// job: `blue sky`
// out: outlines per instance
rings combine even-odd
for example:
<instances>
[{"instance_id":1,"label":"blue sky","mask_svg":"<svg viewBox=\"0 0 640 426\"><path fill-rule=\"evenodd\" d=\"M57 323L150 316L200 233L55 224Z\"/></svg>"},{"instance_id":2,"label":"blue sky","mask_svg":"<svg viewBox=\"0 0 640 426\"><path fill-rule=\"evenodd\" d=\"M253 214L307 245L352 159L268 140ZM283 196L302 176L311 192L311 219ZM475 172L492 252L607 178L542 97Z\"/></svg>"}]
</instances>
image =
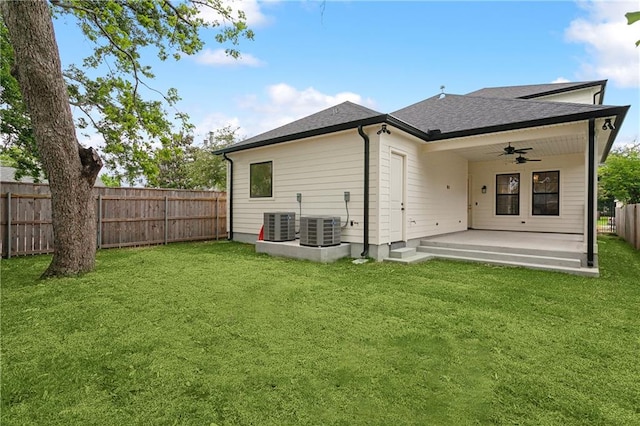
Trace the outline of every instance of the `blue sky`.
<instances>
[{"instance_id":1,"label":"blue sky","mask_svg":"<svg viewBox=\"0 0 640 426\"><path fill-rule=\"evenodd\" d=\"M626 26L625 12L640 9L638 2L602 1L479 2L387 1L364 2L268 1L242 0L228 3L233 7L243 9L256 36L253 41L243 40L239 46L243 58L234 62L220 53L221 46L213 40L213 30L202 34L208 41L204 51L176 62L161 62L151 55L146 59L158 77L149 85L164 92L170 87L177 88L182 98L177 108L189 114L196 127L195 141L201 141L209 131L228 125L240 128L239 134L249 137L347 100L384 112L391 112L439 93L443 84L447 93L464 94L484 87L608 79L605 104L632 106L618 137L618 144L639 141L640 71L640 49L633 45L640 37L640 24ZM63 64L77 63L89 53L88 43L80 43L75 27L57 22L56 28ZM88 143L95 145L99 141L94 137Z\"/></svg>"}]
</instances>

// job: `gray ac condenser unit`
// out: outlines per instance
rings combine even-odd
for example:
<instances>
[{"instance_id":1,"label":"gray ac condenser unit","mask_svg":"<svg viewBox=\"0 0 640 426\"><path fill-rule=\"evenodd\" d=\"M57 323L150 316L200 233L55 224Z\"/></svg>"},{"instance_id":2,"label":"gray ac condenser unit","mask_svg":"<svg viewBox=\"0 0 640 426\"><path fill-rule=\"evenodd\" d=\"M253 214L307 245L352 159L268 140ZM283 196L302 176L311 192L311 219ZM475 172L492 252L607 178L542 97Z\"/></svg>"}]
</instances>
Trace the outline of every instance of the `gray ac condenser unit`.
<instances>
[{"instance_id":1,"label":"gray ac condenser unit","mask_svg":"<svg viewBox=\"0 0 640 426\"><path fill-rule=\"evenodd\" d=\"M277 242L284 241L290 241L295 240L295 212L264 212L263 233L263 237L265 241L273 241Z\"/></svg>"},{"instance_id":2,"label":"gray ac condenser unit","mask_svg":"<svg viewBox=\"0 0 640 426\"><path fill-rule=\"evenodd\" d=\"M341 221L340 217L326 216L309 216L300 218L300 245L305 246L322 247L338 245L341 243Z\"/></svg>"}]
</instances>

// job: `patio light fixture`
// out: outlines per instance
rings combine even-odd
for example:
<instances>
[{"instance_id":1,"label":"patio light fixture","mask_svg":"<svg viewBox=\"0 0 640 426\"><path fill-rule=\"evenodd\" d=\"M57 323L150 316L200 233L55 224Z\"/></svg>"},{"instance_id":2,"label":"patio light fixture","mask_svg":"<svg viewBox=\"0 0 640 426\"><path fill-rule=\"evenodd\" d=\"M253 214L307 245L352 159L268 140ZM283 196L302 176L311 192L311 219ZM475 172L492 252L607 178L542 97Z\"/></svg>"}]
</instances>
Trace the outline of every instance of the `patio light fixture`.
<instances>
[{"instance_id":1,"label":"patio light fixture","mask_svg":"<svg viewBox=\"0 0 640 426\"><path fill-rule=\"evenodd\" d=\"M483 185L481 189L482 193L485 194L487 193L487 186L485 185Z\"/></svg>"},{"instance_id":2,"label":"patio light fixture","mask_svg":"<svg viewBox=\"0 0 640 426\"><path fill-rule=\"evenodd\" d=\"M376 133L379 135L382 133L391 134L391 132L387 129L387 125L386 124L382 124L382 126L380 130Z\"/></svg>"},{"instance_id":3,"label":"patio light fixture","mask_svg":"<svg viewBox=\"0 0 640 426\"><path fill-rule=\"evenodd\" d=\"M606 118L604 123L602 127L602 130L608 130L606 129L613 130L616 128L612 125L611 119L610 118Z\"/></svg>"}]
</instances>

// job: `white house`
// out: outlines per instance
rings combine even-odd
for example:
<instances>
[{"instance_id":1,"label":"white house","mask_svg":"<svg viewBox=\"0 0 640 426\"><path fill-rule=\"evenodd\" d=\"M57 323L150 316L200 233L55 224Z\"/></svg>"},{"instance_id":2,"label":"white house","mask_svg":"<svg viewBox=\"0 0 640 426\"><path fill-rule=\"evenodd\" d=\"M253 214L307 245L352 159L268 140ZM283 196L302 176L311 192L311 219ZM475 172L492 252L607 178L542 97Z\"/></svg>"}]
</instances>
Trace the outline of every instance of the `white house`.
<instances>
[{"instance_id":1,"label":"white house","mask_svg":"<svg viewBox=\"0 0 640 426\"><path fill-rule=\"evenodd\" d=\"M264 212L291 211L305 215L339 215L343 221L342 241L350 243L351 257L367 256L382 261L397 247L416 248L426 239L444 235L463 239L473 237L467 230L482 230L493 242L511 252L507 240L536 241L569 241L578 247L578 269L597 271L596 211L597 165L605 160L629 107L602 105L607 81L582 82L487 88L464 95L441 94L388 114L378 112L350 102L346 102L217 151L228 160L229 227L230 239L255 243L262 225Z\"/></svg>"}]
</instances>

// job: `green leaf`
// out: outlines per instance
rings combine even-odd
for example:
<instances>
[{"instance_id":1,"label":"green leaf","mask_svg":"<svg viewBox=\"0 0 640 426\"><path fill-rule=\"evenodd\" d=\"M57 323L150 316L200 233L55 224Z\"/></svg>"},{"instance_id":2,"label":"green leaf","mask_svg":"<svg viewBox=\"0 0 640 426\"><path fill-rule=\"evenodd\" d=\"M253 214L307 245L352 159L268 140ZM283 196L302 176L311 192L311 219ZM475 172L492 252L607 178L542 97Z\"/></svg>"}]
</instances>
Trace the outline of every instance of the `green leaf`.
<instances>
[{"instance_id":1,"label":"green leaf","mask_svg":"<svg viewBox=\"0 0 640 426\"><path fill-rule=\"evenodd\" d=\"M81 62L64 70L70 101L85 116L77 118L77 127L86 130L85 134L99 133L105 141L100 148L109 174L118 182L158 184L162 161L190 161L190 144L176 143L177 149L169 149L175 156L156 155L155 148L180 135L180 139L188 139L194 127L185 113L168 114L165 108L173 109L180 98L175 89L168 89L166 93L156 90L149 81L154 78L152 68L145 63L145 54L154 53L163 60L191 55L201 50L205 44L201 34L202 28L215 28L213 38L220 43L237 45L241 39L252 40L253 32L247 27L245 13L232 14L232 9L219 0L187 0L179 2L144 0L131 1L115 0L66 0L62 2L50 2L54 16L75 23L93 47L93 53ZM1 79L4 90L0 91L0 132L3 136L3 147L0 153L25 168L26 173L40 176L40 161L28 116L16 80L10 75L13 53L3 23L0 19L2 42L0 57L2 72ZM200 16L202 7L218 12L224 19L218 23L204 22ZM176 178L176 182L167 184L192 185L189 181ZM239 57L239 50L228 49L233 57ZM110 64L105 72L104 63ZM153 92L149 97L147 87Z\"/></svg>"},{"instance_id":2,"label":"green leaf","mask_svg":"<svg viewBox=\"0 0 640 426\"><path fill-rule=\"evenodd\" d=\"M636 11L638 12L629 12L625 14L626 17L628 21L628 25L630 25L638 21L640 21L640 11Z\"/></svg>"}]
</instances>

